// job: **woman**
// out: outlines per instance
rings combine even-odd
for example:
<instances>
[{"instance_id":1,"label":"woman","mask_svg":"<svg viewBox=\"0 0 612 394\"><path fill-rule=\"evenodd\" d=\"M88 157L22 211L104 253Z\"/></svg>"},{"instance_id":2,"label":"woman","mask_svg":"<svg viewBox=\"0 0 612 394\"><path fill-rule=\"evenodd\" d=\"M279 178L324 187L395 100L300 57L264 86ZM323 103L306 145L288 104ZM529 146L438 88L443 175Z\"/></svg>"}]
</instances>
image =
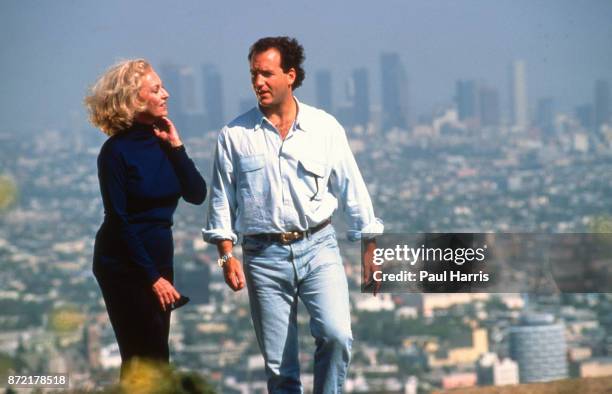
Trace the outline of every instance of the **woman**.
<instances>
[{"instance_id":1,"label":"woman","mask_svg":"<svg viewBox=\"0 0 612 394\"><path fill-rule=\"evenodd\" d=\"M93 86L85 100L90 116L90 121L110 137L103 145L98 157L98 174L104 209L104 220L96 236L94 251L93 270L102 292L106 306L119 346L122 359L122 376L127 362L136 356L168 363L169 359L168 338L171 306L181 297L173 286L173 260L172 217L180 197L193 204L202 204L206 195L206 183L187 154L175 127L168 117L167 101L169 96L159 77L149 63L141 59L120 62L104 73Z\"/></svg>"}]
</instances>

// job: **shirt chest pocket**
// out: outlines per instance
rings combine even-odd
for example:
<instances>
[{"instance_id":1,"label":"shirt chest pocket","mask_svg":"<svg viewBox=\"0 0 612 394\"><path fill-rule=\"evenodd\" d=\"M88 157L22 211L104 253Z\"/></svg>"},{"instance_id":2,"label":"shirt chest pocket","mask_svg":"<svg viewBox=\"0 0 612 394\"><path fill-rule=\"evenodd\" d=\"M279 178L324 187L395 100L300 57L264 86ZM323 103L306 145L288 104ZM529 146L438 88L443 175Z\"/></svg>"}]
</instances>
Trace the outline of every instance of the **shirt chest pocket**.
<instances>
[{"instance_id":1,"label":"shirt chest pocket","mask_svg":"<svg viewBox=\"0 0 612 394\"><path fill-rule=\"evenodd\" d=\"M265 174L265 160L264 155L252 155L252 156L239 157L239 164L238 168L239 172L238 181L238 187L243 197L261 199L266 189L267 184Z\"/></svg>"},{"instance_id":2,"label":"shirt chest pocket","mask_svg":"<svg viewBox=\"0 0 612 394\"><path fill-rule=\"evenodd\" d=\"M298 176L303 183L307 190L307 196L311 201L316 200L318 201L322 199L322 196L325 189L326 181L325 183L326 175L326 165L320 162L310 159L300 159L298 167Z\"/></svg>"}]
</instances>

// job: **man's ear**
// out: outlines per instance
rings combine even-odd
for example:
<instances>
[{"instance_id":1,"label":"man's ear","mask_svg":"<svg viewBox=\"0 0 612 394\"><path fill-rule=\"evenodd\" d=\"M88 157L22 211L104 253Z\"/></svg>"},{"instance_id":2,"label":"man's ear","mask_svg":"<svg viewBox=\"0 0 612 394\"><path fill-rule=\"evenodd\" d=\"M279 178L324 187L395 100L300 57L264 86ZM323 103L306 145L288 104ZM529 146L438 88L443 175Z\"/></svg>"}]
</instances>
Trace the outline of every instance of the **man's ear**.
<instances>
[{"instance_id":1,"label":"man's ear","mask_svg":"<svg viewBox=\"0 0 612 394\"><path fill-rule=\"evenodd\" d=\"M296 68L290 68L287 72L286 74L288 79L288 83L292 86L295 81L297 77L297 73L295 69Z\"/></svg>"}]
</instances>

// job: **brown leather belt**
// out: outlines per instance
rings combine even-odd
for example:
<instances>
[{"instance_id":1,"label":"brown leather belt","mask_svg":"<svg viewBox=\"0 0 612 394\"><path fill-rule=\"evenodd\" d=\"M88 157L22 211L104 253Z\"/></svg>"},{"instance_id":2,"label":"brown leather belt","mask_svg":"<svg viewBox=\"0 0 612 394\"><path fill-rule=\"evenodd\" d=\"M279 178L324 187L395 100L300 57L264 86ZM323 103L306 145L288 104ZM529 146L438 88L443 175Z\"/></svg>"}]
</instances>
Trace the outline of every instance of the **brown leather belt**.
<instances>
[{"instance_id":1,"label":"brown leather belt","mask_svg":"<svg viewBox=\"0 0 612 394\"><path fill-rule=\"evenodd\" d=\"M321 230L331 223L331 218L329 218L324 221L316 226L312 227L305 231L293 231L282 233L269 233L251 234L246 236L252 238L269 242L275 242L287 245L300 240L313 234Z\"/></svg>"}]
</instances>

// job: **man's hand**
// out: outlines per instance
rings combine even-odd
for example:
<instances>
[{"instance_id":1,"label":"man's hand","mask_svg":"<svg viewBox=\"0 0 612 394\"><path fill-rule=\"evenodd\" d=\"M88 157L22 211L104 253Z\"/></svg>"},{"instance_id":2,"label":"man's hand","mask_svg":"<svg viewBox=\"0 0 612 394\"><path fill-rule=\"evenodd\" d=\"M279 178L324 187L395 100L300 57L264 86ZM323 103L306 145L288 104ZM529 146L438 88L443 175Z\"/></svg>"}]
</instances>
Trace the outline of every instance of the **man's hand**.
<instances>
[{"instance_id":1,"label":"man's hand","mask_svg":"<svg viewBox=\"0 0 612 394\"><path fill-rule=\"evenodd\" d=\"M376 248L376 242L373 238L372 240L366 240L365 242L363 259L362 260L362 271L363 275L362 282L364 287L368 287L373 286L373 295L376 296L380 289L382 282L374 280L373 276L376 271L381 271L381 266L374 264L373 259L374 251Z\"/></svg>"},{"instance_id":2,"label":"man's hand","mask_svg":"<svg viewBox=\"0 0 612 394\"><path fill-rule=\"evenodd\" d=\"M166 311L167 305L175 302L179 300L180 295L171 283L162 277L160 277L153 285L153 291L157 297L161 307L163 311Z\"/></svg>"},{"instance_id":3,"label":"man's hand","mask_svg":"<svg viewBox=\"0 0 612 394\"><path fill-rule=\"evenodd\" d=\"M235 257L231 257L223 266L224 276L225 281L230 288L235 291L241 290L245 285L245 278L241 262Z\"/></svg>"},{"instance_id":4,"label":"man's hand","mask_svg":"<svg viewBox=\"0 0 612 394\"><path fill-rule=\"evenodd\" d=\"M241 290L245 285L245 278L241 262L237 258L232 256L223 265L224 277L225 281L230 288L235 291ZM217 244L218 251L220 256L228 255L232 252L233 244L231 240L219 240Z\"/></svg>"}]
</instances>

